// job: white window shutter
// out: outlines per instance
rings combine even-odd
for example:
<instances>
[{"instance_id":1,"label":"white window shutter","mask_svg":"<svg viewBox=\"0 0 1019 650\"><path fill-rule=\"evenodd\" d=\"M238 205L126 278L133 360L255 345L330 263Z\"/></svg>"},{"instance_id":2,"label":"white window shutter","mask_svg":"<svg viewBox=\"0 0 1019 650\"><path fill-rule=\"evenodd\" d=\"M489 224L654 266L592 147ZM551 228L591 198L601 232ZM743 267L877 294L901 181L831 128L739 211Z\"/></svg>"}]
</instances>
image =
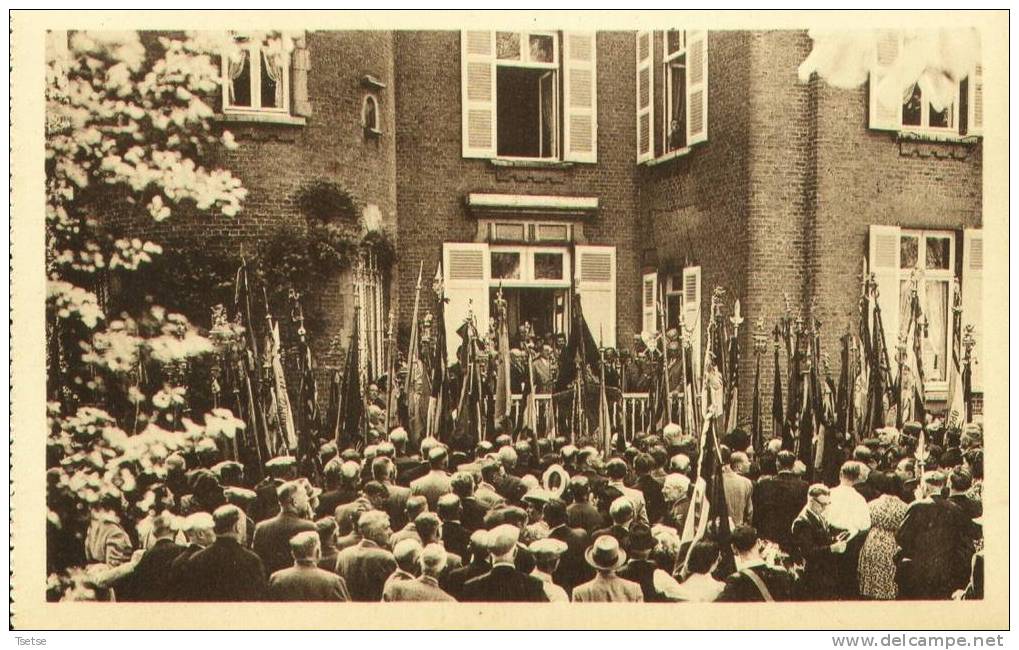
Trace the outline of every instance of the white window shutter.
<instances>
[{"instance_id":1,"label":"white window shutter","mask_svg":"<svg viewBox=\"0 0 1019 650\"><path fill-rule=\"evenodd\" d=\"M693 266L684 268L682 273L683 283L683 312L684 330L690 336L691 344L692 359L695 372L699 374L702 356L701 343L701 325L702 321L701 306L701 266Z\"/></svg>"},{"instance_id":2,"label":"white window shutter","mask_svg":"<svg viewBox=\"0 0 1019 650\"><path fill-rule=\"evenodd\" d=\"M593 163L597 161L597 75L596 36L594 32L564 32L563 64L564 112L564 160Z\"/></svg>"},{"instance_id":3,"label":"white window shutter","mask_svg":"<svg viewBox=\"0 0 1019 650\"><path fill-rule=\"evenodd\" d=\"M878 292L877 304L880 308L884 334L893 376L897 376L897 366L894 362L899 334L900 271L901 229L895 226L871 225L869 237L869 253L868 258L869 270L874 273Z\"/></svg>"},{"instance_id":4,"label":"white window shutter","mask_svg":"<svg viewBox=\"0 0 1019 650\"><path fill-rule=\"evenodd\" d=\"M982 392L983 340L985 336L982 324L983 309L982 290L983 254L982 229L965 229L963 240L964 247L963 257L962 294L962 316L963 326L972 325L975 344L971 352L972 363L971 368L971 384L974 392Z\"/></svg>"},{"instance_id":5,"label":"white window shutter","mask_svg":"<svg viewBox=\"0 0 1019 650\"><path fill-rule=\"evenodd\" d=\"M493 31L462 30L461 36L462 139L462 155L466 158L494 158L496 154L496 101L495 36Z\"/></svg>"},{"instance_id":6,"label":"white window shutter","mask_svg":"<svg viewBox=\"0 0 1019 650\"><path fill-rule=\"evenodd\" d=\"M892 30L880 30L877 36L876 51L876 60L869 79L868 93L869 101L869 128L873 129L898 131L901 127L902 109L902 101L893 101L897 96L893 89L886 93L881 85L885 78L885 69L897 60L900 50L900 36L898 31ZM878 101L882 93L886 96L886 101Z\"/></svg>"},{"instance_id":7,"label":"white window shutter","mask_svg":"<svg viewBox=\"0 0 1019 650\"><path fill-rule=\"evenodd\" d=\"M659 298L658 291L658 273L644 273L642 279L642 331L652 333L657 332L659 319L657 307Z\"/></svg>"},{"instance_id":8,"label":"white window shutter","mask_svg":"<svg viewBox=\"0 0 1019 650\"><path fill-rule=\"evenodd\" d=\"M637 163L651 160L654 156L654 72L653 57L654 51L652 35L652 31L637 31L636 38L636 122Z\"/></svg>"},{"instance_id":9,"label":"white window shutter","mask_svg":"<svg viewBox=\"0 0 1019 650\"><path fill-rule=\"evenodd\" d=\"M686 43L687 85L686 90L687 112L687 146L708 140L708 54L707 31L686 31Z\"/></svg>"},{"instance_id":10,"label":"white window shutter","mask_svg":"<svg viewBox=\"0 0 1019 650\"><path fill-rule=\"evenodd\" d=\"M576 245L575 250L576 257L575 286L581 300L581 306L584 317L595 341L605 347L616 347L616 249L612 246L588 246Z\"/></svg>"},{"instance_id":11,"label":"white window shutter","mask_svg":"<svg viewBox=\"0 0 1019 650\"><path fill-rule=\"evenodd\" d=\"M968 91L967 106L967 135L983 135L983 93L982 64L978 63L970 74L967 86Z\"/></svg>"},{"instance_id":12,"label":"white window shutter","mask_svg":"<svg viewBox=\"0 0 1019 650\"><path fill-rule=\"evenodd\" d=\"M474 315L478 329L478 334L483 337L487 335L489 324L489 296L490 262L488 245L481 243L443 243L443 278L445 295L448 301L445 307L445 323L447 350L450 359L456 359L455 354L462 341L456 331L463 325L469 311Z\"/></svg>"}]
</instances>

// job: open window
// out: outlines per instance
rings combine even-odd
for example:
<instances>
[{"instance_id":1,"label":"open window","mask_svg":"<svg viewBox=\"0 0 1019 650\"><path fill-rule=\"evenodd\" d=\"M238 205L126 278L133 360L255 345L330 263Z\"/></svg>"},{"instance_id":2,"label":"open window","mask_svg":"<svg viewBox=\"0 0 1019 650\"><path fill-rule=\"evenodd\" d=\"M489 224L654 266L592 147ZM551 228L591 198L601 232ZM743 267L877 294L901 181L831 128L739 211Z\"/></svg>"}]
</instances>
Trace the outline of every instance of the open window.
<instances>
[{"instance_id":1,"label":"open window","mask_svg":"<svg viewBox=\"0 0 1019 650\"><path fill-rule=\"evenodd\" d=\"M546 31L464 31L461 38L462 71L463 153L464 157L551 160L571 160L594 163L596 153L595 56L594 34Z\"/></svg>"}]
</instances>

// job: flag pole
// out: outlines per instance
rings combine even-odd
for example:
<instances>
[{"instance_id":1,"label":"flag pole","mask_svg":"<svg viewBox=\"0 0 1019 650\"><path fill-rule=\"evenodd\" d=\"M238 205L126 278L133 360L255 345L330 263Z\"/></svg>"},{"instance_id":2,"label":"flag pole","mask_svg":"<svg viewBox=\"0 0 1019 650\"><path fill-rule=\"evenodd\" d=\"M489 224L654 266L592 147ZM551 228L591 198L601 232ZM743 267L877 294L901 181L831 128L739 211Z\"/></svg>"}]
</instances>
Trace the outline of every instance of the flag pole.
<instances>
[{"instance_id":1,"label":"flag pole","mask_svg":"<svg viewBox=\"0 0 1019 650\"><path fill-rule=\"evenodd\" d=\"M414 391L414 371L419 354L419 344L418 339L419 333L418 314L423 275L423 260L421 260L416 284L414 304L412 314L410 339L408 353L408 366L406 383L408 408L408 427L415 438L418 432L413 430L415 421L414 413L417 408L417 401L421 398Z\"/></svg>"}]
</instances>

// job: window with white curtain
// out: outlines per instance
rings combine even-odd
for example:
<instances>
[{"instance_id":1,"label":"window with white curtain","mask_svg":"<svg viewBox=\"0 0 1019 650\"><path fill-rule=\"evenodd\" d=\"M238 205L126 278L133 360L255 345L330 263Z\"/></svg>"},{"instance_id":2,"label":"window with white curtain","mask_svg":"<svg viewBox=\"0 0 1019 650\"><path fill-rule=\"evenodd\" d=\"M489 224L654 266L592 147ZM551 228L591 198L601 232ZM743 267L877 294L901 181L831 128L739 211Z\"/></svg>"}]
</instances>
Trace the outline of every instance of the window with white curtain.
<instances>
[{"instance_id":1,"label":"window with white curtain","mask_svg":"<svg viewBox=\"0 0 1019 650\"><path fill-rule=\"evenodd\" d=\"M902 230L900 236L899 327L902 334L909 321L909 301L914 270L918 279L917 291L922 312L926 319L927 335L922 344L922 361L927 388L936 390L947 387L947 368L951 353L950 343L952 339L951 289L955 273L955 234L950 231Z\"/></svg>"},{"instance_id":2,"label":"window with white curtain","mask_svg":"<svg viewBox=\"0 0 1019 650\"><path fill-rule=\"evenodd\" d=\"M234 55L223 58L223 106L225 112L264 112L289 113L289 56L283 48L265 49L261 43L249 40L239 40L240 47Z\"/></svg>"}]
</instances>

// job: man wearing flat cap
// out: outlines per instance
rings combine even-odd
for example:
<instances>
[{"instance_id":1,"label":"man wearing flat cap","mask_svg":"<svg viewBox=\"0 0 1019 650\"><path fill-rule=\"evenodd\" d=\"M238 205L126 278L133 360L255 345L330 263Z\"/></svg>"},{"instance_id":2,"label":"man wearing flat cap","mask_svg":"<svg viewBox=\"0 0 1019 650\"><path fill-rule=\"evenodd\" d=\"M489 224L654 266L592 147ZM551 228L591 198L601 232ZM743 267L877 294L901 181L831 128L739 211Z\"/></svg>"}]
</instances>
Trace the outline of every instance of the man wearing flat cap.
<instances>
[{"instance_id":1,"label":"man wearing flat cap","mask_svg":"<svg viewBox=\"0 0 1019 650\"><path fill-rule=\"evenodd\" d=\"M639 584L619 577L616 572L626 564L628 554L621 548L617 539L607 534L597 538L585 554L585 559L598 572L594 579L575 588L572 595L573 602L643 602L643 594Z\"/></svg>"},{"instance_id":2,"label":"man wearing flat cap","mask_svg":"<svg viewBox=\"0 0 1019 650\"><path fill-rule=\"evenodd\" d=\"M558 568L561 556L568 550L566 543L556 539L544 538L532 542L528 547L535 560L535 567L530 575L541 581L546 596L550 602L569 602L569 595L564 588L553 581L553 575Z\"/></svg>"},{"instance_id":3,"label":"man wearing flat cap","mask_svg":"<svg viewBox=\"0 0 1019 650\"><path fill-rule=\"evenodd\" d=\"M321 569L318 565L321 558L320 539L317 531L306 531L295 534L289 541L294 562L293 566L274 572L269 578L268 599L276 601L321 601L342 602L350 600L344 580L332 572Z\"/></svg>"},{"instance_id":4,"label":"man wearing flat cap","mask_svg":"<svg viewBox=\"0 0 1019 650\"><path fill-rule=\"evenodd\" d=\"M290 566L292 562L290 539L298 533L308 531L317 531L314 521L305 518L309 508L308 493L299 481L289 481L278 488L278 498L282 511L274 517L256 524L252 548L258 554L270 575L275 572Z\"/></svg>"},{"instance_id":5,"label":"man wearing flat cap","mask_svg":"<svg viewBox=\"0 0 1019 650\"><path fill-rule=\"evenodd\" d=\"M492 568L488 573L465 582L463 590L463 600L474 602L547 602L548 600L541 581L518 570L514 564L520 532L518 527L506 524L494 527L489 533L488 546L492 561Z\"/></svg>"},{"instance_id":6,"label":"man wearing flat cap","mask_svg":"<svg viewBox=\"0 0 1019 650\"><path fill-rule=\"evenodd\" d=\"M426 475L411 482L410 487L412 495L424 496L428 503L429 510L435 511L439 497L452 491L450 483L450 478L446 470L448 461L446 448L440 444L429 449L427 458L430 469Z\"/></svg>"}]
</instances>

